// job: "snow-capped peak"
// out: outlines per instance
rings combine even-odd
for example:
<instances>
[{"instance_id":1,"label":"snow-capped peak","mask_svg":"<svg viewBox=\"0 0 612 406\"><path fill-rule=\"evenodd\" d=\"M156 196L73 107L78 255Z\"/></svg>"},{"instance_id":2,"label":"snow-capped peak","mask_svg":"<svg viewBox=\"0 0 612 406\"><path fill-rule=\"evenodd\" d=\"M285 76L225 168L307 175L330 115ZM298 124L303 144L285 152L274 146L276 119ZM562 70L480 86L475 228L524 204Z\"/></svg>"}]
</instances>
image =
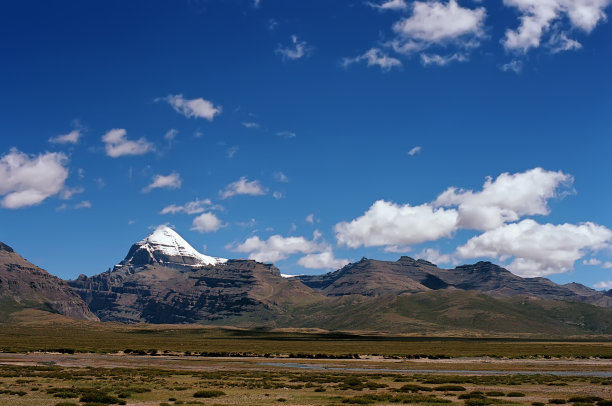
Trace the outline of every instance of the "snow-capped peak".
<instances>
[{"instance_id":1,"label":"snow-capped peak","mask_svg":"<svg viewBox=\"0 0 612 406\"><path fill-rule=\"evenodd\" d=\"M227 262L227 259L213 257L202 254L196 250L175 231L167 226L163 225L156 228L154 232L144 239L135 244L129 252L125 262L143 262L147 263L156 262L161 262L176 263L195 266L204 265L214 265Z\"/></svg>"}]
</instances>

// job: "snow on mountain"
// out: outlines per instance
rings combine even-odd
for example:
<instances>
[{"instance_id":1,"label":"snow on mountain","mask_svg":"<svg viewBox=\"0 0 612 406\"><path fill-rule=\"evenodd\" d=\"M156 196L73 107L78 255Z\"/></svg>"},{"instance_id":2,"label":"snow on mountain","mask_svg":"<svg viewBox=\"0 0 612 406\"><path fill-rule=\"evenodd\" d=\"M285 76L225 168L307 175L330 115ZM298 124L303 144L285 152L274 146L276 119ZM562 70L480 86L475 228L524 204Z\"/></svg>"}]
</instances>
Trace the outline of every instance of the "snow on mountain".
<instances>
[{"instance_id":1,"label":"snow on mountain","mask_svg":"<svg viewBox=\"0 0 612 406\"><path fill-rule=\"evenodd\" d=\"M159 226L154 232L144 239L133 245L128 254L123 262L125 264L140 265L152 263L171 263L195 266L214 265L227 262L227 259L208 256L200 253L196 250L176 232L168 226Z\"/></svg>"}]
</instances>

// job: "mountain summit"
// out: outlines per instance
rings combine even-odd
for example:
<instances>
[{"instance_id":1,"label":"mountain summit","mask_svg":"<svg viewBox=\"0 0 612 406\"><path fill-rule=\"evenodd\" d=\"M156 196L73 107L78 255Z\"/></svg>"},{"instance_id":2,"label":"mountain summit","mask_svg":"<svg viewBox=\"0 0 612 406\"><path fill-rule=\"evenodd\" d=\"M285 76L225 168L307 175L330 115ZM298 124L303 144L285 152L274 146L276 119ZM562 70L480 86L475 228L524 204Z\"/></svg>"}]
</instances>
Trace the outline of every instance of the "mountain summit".
<instances>
[{"instance_id":1,"label":"mountain summit","mask_svg":"<svg viewBox=\"0 0 612 406\"><path fill-rule=\"evenodd\" d=\"M282 306L289 302L314 300L323 297L297 280L289 280L282 277L279 270L272 265L248 260L230 260L206 256L198 252L173 230L166 226L160 226L151 235L132 245L125 259L111 270L89 277L81 275L77 280L67 282L87 303L92 311L103 321L166 323L179 323L210 322L253 314L268 318L282 311Z\"/></svg>"},{"instance_id":2,"label":"mountain summit","mask_svg":"<svg viewBox=\"0 0 612 406\"><path fill-rule=\"evenodd\" d=\"M227 262L227 259L212 257L199 253L177 233L169 227L164 225L157 228L154 232L144 239L132 245L126 257L119 265L141 266L151 264L200 266L215 265Z\"/></svg>"}]
</instances>

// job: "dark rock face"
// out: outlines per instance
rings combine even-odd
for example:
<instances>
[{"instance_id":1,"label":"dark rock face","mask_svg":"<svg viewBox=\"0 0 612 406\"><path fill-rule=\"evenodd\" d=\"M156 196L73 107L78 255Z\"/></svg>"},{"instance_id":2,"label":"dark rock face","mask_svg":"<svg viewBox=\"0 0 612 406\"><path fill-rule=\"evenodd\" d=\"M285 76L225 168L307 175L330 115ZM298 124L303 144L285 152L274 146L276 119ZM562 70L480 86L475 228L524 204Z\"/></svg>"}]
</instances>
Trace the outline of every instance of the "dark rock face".
<instances>
[{"instance_id":1,"label":"dark rock face","mask_svg":"<svg viewBox=\"0 0 612 406\"><path fill-rule=\"evenodd\" d=\"M68 282L73 288L88 304L94 313L103 321L116 321L128 323L144 322L153 323L191 323L205 321L212 322L255 312L271 315L280 310L282 303L318 298L317 294L297 280L290 280L282 277L279 270L272 265L246 260L230 260L225 263L200 267L171 265L155 263L142 266L118 265L114 269L92 277L81 276L76 280Z\"/></svg>"},{"instance_id":2,"label":"dark rock face","mask_svg":"<svg viewBox=\"0 0 612 406\"><path fill-rule=\"evenodd\" d=\"M397 262L372 260L364 258L356 263L350 264L337 271L321 275L298 277L304 284L329 296L341 296L354 294L368 296L382 296L388 294L398 295L444 289L455 289L480 292L497 297L523 296L549 300L559 300L589 303L602 307L612 307L611 296L579 284L558 285L545 278L522 278L497 265L487 262L459 266L453 269L442 269L427 261L414 259L403 256Z\"/></svg>"},{"instance_id":3,"label":"dark rock face","mask_svg":"<svg viewBox=\"0 0 612 406\"><path fill-rule=\"evenodd\" d=\"M89 309L84 301L69 287L67 283L30 263L16 253L6 244L0 243L0 299L8 303L12 303L16 310L27 308L34 308L61 314L73 318L87 320L94 320L98 319Z\"/></svg>"}]
</instances>

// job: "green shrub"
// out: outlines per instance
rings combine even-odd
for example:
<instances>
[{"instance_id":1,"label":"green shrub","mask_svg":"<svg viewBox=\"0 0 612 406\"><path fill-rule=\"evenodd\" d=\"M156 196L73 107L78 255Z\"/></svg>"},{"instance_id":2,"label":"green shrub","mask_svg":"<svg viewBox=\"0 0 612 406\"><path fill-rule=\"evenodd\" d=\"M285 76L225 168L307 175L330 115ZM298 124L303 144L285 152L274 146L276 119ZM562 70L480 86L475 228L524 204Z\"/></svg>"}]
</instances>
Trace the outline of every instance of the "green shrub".
<instances>
[{"instance_id":1,"label":"green shrub","mask_svg":"<svg viewBox=\"0 0 612 406\"><path fill-rule=\"evenodd\" d=\"M489 396L496 397L500 397L505 396L505 393L500 391L489 391L491 392L486 392L486 395Z\"/></svg>"},{"instance_id":2,"label":"green shrub","mask_svg":"<svg viewBox=\"0 0 612 406\"><path fill-rule=\"evenodd\" d=\"M574 397L570 397L569 402L574 403L593 403L604 400L602 398L593 396L572 396Z\"/></svg>"},{"instance_id":3,"label":"green shrub","mask_svg":"<svg viewBox=\"0 0 612 406\"><path fill-rule=\"evenodd\" d=\"M198 398L213 398L222 396L226 395L223 391L217 390L201 390L194 393L193 397Z\"/></svg>"},{"instance_id":4,"label":"green shrub","mask_svg":"<svg viewBox=\"0 0 612 406\"><path fill-rule=\"evenodd\" d=\"M447 391L445 392L452 391L466 391L466 388L462 386L458 385L440 385L442 386L435 387L434 390L439 391Z\"/></svg>"},{"instance_id":5,"label":"green shrub","mask_svg":"<svg viewBox=\"0 0 612 406\"><path fill-rule=\"evenodd\" d=\"M425 391L429 392L432 391L432 388L424 386L413 384L406 384L399 388L398 391L403 392L414 392Z\"/></svg>"},{"instance_id":6,"label":"green shrub","mask_svg":"<svg viewBox=\"0 0 612 406\"><path fill-rule=\"evenodd\" d=\"M568 402L564 399L551 399L547 402L550 404L565 404Z\"/></svg>"},{"instance_id":7,"label":"green shrub","mask_svg":"<svg viewBox=\"0 0 612 406\"><path fill-rule=\"evenodd\" d=\"M525 397L525 394L521 392L510 392L505 396L510 397Z\"/></svg>"}]
</instances>

